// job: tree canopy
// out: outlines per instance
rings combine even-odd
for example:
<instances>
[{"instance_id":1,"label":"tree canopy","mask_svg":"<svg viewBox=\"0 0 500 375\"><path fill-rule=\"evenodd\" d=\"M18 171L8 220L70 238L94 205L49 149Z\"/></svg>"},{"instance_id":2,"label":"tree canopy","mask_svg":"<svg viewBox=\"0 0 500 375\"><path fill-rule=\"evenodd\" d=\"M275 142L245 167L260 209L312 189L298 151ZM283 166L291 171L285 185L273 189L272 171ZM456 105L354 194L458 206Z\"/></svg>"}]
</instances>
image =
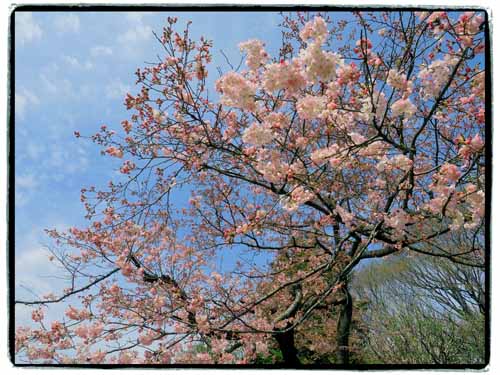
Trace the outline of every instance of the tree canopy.
<instances>
[{"instance_id":1,"label":"tree canopy","mask_svg":"<svg viewBox=\"0 0 500 375\"><path fill-rule=\"evenodd\" d=\"M16 304L34 305L32 317L35 325L16 328L15 346L18 357L33 362L63 363L220 364L279 363L291 366L310 363L351 363L361 360L354 347L363 341L366 317L357 293L353 295L351 275L376 258L383 262L408 255L433 257L462 268L484 269L485 171L485 15L481 12L360 11L343 20L334 13L284 15L279 26L284 41L277 57L268 54L264 40L245 40L238 46L246 58L246 66L221 74L214 88L207 87L212 43L204 38L192 40L188 26L181 32L174 17L169 17L161 33L155 34L164 54L137 73L138 94L128 94L124 102L131 114L118 133L105 126L89 138L101 146L103 154L123 160L120 178L114 178L105 189L92 186L81 189L89 226L65 231L48 230L54 241L53 256L70 275L70 285L59 293ZM77 295L78 305L68 305L64 317L53 322L44 318L45 305L65 302ZM467 235L459 246L448 246L449 239ZM398 362L397 353L385 360Z\"/></svg>"}]
</instances>

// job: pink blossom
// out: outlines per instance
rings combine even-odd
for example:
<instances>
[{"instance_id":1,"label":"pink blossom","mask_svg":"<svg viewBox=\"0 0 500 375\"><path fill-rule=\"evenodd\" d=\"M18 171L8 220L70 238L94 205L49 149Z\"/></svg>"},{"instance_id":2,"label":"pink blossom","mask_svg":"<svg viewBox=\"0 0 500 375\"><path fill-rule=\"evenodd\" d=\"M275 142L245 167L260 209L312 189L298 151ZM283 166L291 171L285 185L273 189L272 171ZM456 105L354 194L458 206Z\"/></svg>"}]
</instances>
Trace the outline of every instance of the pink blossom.
<instances>
[{"instance_id":1,"label":"pink blossom","mask_svg":"<svg viewBox=\"0 0 500 375\"><path fill-rule=\"evenodd\" d=\"M415 15L421 20L422 20L430 13L426 11L418 11L420 12L415 12Z\"/></svg>"},{"instance_id":2,"label":"pink blossom","mask_svg":"<svg viewBox=\"0 0 500 375\"><path fill-rule=\"evenodd\" d=\"M335 210L340 216L343 222L346 226L350 227L353 225L354 215L339 205L337 205L335 209Z\"/></svg>"},{"instance_id":3,"label":"pink blossom","mask_svg":"<svg viewBox=\"0 0 500 375\"><path fill-rule=\"evenodd\" d=\"M106 352L99 349L90 356L90 362L96 364L101 364L106 356Z\"/></svg>"},{"instance_id":4,"label":"pink blossom","mask_svg":"<svg viewBox=\"0 0 500 375\"><path fill-rule=\"evenodd\" d=\"M472 193L467 196L467 201L471 207L478 210L479 209L481 210L481 214L484 215L485 197L485 193L481 190L479 190L473 193Z\"/></svg>"},{"instance_id":5,"label":"pink blossom","mask_svg":"<svg viewBox=\"0 0 500 375\"><path fill-rule=\"evenodd\" d=\"M332 52L322 51L319 43L313 43L308 45L306 49L301 50L299 54L299 58L301 62L305 67L304 71L306 76L310 82L316 82L319 80L323 82L328 82L334 80L336 77L336 67L339 62L339 57Z\"/></svg>"},{"instance_id":6,"label":"pink blossom","mask_svg":"<svg viewBox=\"0 0 500 375\"><path fill-rule=\"evenodd\" d=\"M88 337L88 333L89 333L87 325L81 324L74 330L74 333L79 337L84 339Z\"/></svg>"},{"instance_id":7,"label":"pink blossom","mask_svg":"<svg viewBox=\"0 0 500 375\"><path fill-rule=\"evenodd\" d=\"M71 306L69 306L65 313L66 316L70 319L75 320L79 320L88 318L89 314L88 312L84 310L80 311L77 309Z\"/></svg>"},{"instance_id":8,"label":"pink blossom","mask_svg":"<svg viewBox=\"0 0 500 375\"><path fill-rule=\"evenodd\" d=\"M400 99L398 100L392 104L391 108L394 116L398 116L404 114L408 116L412 116L416 111L417 110L415 105L408 99Z\"/></svg>"},{"instance_id":9,"label":"pink blossom","mask_svg":"<svg viewBox=\"0 0 500 375\"><path fill-rule=\"evenodd\" d=\"M446 163L441 166L440 170L440 174L444 177L449 181L452 182L457 182L461 175L461 173L459 169L456 165L448 163Z\"/></svg>"},{"instance_id":10,"label":"pink blossom","mask_svg":"<svg viewBox=\"0 0 500 375\"><path fill-rule=\"evenodd\" d=\"M251 144L258 146L262 146L272 142L274 138L274 133L265 123L263 124L254 123L243 132L242 140L246 143Z\"/></svg>"},{"instance_id":11,"label":"pink blossom","mask_svg":"<svg viewBox=\"0 0 500 375\"><path fill-rule=\"evenodd\" d=\"M39 308L32 311L31 317L34 322L41 322L44 318L44 314L41 308Z\"/></svg>"},{"instance_id":12,"label":"pink blossom","mask_svg":"<svg viewBox=\"0 0 500 375\"><path fill-rule=\"evenodd\" d=\"M382 120L387 108L387 100L384 93L375 91L372 96L361 99L362 105L358 117L361 121L366 122L372 121L374 114L377 120ZM373 107L375 107L375 114L373 113ZM371 103L373 99L373 104Z\"/></svg>"},{"instance_id":13,"label":"pink blossom","mask_svg":"<svg viewBox=\"0 0 500 375\"><path fill-rule=\"evenodd\" d=\"M436 214L440 213L448 197L444 196L439 196L429 200L429 201L425 206L426 209L435 214Z\"/></svg>"},{"instance_id":14,"label":"pink blossom","mask_svg":"<svg viewBox=\"0 0 500 375\"><path fill-rule=\"evenodd\" d=\"M424 98L427 99L435 97L439 94L449 78L452 68L460 61L454 57L450 57L447 55L445 59L433 61L428 67L424 68L419 72L418 77L421 81L422 91Z\"/></svg>"},{"instance_id":15,"label":"pink blossom","mask_svg":"<svg viewBox=\"0 0 500 375\"><path fill-rule=\"evenodd\" d=\"M268 55L264 49L264 44L261 40L253 39L245 42L240 43L239 47L241 51L245 51L247 54L246 65L252 70L257 70L261 66L266 63L268 59Z\"/></svg>"},{"instance_id":16,"label":"pink blossom","mask_svg":"<svg viewBox=\"0 0 500 375\"><path fill-rule=\"evenodd\" d=\"M404 155L400 154L395 156L391 159L391 163L396 167L403 170L407 170L411 168L413 165L413 161Z\"/></svg>"},{"instance_id":17,"label":"pink blossom","mask_svg":"<svg viewBox=\"0 0 500 375\"><path fill-rule=\"evenodd\" d=\"M134 170L136 166L135 165L133 162L126 160L120 169L120 172L124 174L130 174L132 170Z\"/></svg>"},{"instance_id":18,"label":"pink blossom","mask_svg":"<svg viewBox=\"0 0 500 375\"><path fill-rule=\"evenodd\" d=\"M472 96L484 99L485 93L485 74L484 72L480 72L475 76L474 77L471 82L472 90Z\"/></svg>"},{"instance_id":19,"label":"pink blossom","mask_svg":"<svg viewBox=\"0 0 500 375\"><path fill-rule=\"evenodd\" d=\"M484 217L485 213L485 195L482 190L478 190L478 191L471 194L467 196L466 201L468 205L469 211L472 217L472 220L463 226L467 229L472 229L476 227L480 224Z\"/></svg>"},{"instance_id":20,"label":"pink blossom","mask_svg":"<svg viewBox=\"0 0 500 375\"><path fill-rule=\"evenodd\" d=\"M319 149L318 149L311 153L311 159L316 165L320 165L326 161L324 160L327 160L333 157L338 153L340 149L338 145L337 144L333 144L328 147Z\"/></svg>"},{"instance_id":21,"label":"pink blossom","mask_svg":"<svg viewBox=\"0 0 500 375\"><path fill-rule=\"evenodd\" d=\"M121 271L124 276L130 276L133 274L134 268L129 262L127 262L121 267Z\"/></svg>"},{"instance_id":22,"label":"pink blossom","mask_svg":"<svg viewBox=\"0 0 500 375\"><path fill-rule=\"evenodd\" d=\"M398 231L402 231L406 228L406 224L410 222L410 218L408 214L403 210L398 208L393 211L390 215L385 217L384 222L389 226L398 230Z\"/></svg>"},{"instance_id":23,"label":"pink blossom","mask_svg":"<svg viewBox=\"0 0 500 375\"><path fill-rule=\"evenodd\" d=\"M470 146L474 152L478 152L482 150L484 146L484 142L483 139L478 135L480 134L476 134L471 140L470 142Z\"/></svg>"},{"instance_id":24,"label":"pink blossom","mask_svg":"<svg viewBox=\"0 0 500 375\"><path fill-rule=\"evenodd\" d=\"M328 29L326 23L322 17L317 16L312 20L306 23L303 28L300 32L300 38L304 41L308 41L309 39L313 39L321 43L325 41L328 34Z\"/></svg>"},{"instance_id":25,"label":"pink blossom","mask_svg":"<svg viewBox=\"0 0 500 375\"><path fill-rule=\"evenodd\" d=\"M396 69L391 69L388 74L387 83L391 86L401 91L406 91L406 95L411 93L412 85L411 81L407 81L405 72L400 73L395 70Z\"/></svg>"},{"instance_id":26,"label":"pink blossom","mask_svg":"<svg viewBox=\"0 0 500 375\"><path fill-rule=\"evenodd\" d=\"M217 90L223 94L221 98L221 103L228 106L232 106L243 109L252 111L255 109L256 105L254 96L257 88L256 85L252 83L236 72L229 72L224 76L218 80L217 79L216 86Z\"/></svg>"},{"instance_id":27,"label":"pink blossom","mask_svg":"<svg viewBox=\"0 0 500 375\"><path fill-rule=\"evenodd\" d=\"M337 77L337 85L346 84L351 84L355 82L359 79L361 74L359 70L354 63L348 64L340 63L336 71Z\"/></svg>"},{"instance_id":28,"label":"pink blossom","mask_svg":"<svg viewBox=\"0 0 500 375\"><path fill-rule=\"evenodd\" d=\"M291 197L283 197L280 201L281 206L286 210L290 212L296 211L299 207L299 203L294 201Z\"/></svg>"},{"instance_id":29,"label":"pink blossom","mask_svg":"<svg viewBox=\"0 0 500 375\"><path fill-rule=\"evenodd\" d=\"M359 155L364 156L382 156L386 154L388 146L383 142L379 141L375 141L370 143L365 147L364 147L359 151Z\"/></svg>"},{"instance_id":30,"label":"pink blossom","mask_svg":"<svg viewBox=\"0 0 500 375\"><path fill-rule=\"evenodd\" d=\"M88 336L91 338L97 338L102 333L104 326L102 322L96 322L90 326L88 330Z\"/></svg>"},{"instance_id":31,"label":"pink blossom","mask_svg":"<svg viewBox=\"0 0 500 375\"><path fill-rule=\"evenodd\" d=\"M263 76L263 86L267 92L272 94L275 91L285 89L291 94L296 93L307 85L307 80L301 69L301 65L299 60L293 60L292 63L285 62L278 64L274 63L266 66Z\"/></svg>"},{"instance_id":32,"label":"pink blossom","mask_svg":"<svg viewBox=\"0 0 500 375\"><path fill-rule=\"evenodd\" d=\"M208 317L206 314L202 313L198 314L198 312L195 317L196 322L200 331L200 332L205 333L210 329L210 326L208 321Z\"/></svg>"},{"instance_id":33,"label":"pink blossom","mask_svg":"<svg viewBox=\"0 0 500 375\"><path fill-rule=\"evenodd\" d=\"M127 134L132 130L132 125L129 121L125 120L123 122L122 120L122 124L121 122L123 128Z\"/></svg>"},{"instance_id":34,"label":"pink blossom","mask_svg":"<svg viewBox=\"0 0 500 375\"><path fill-rule=\"evenodd\" d=\"M152 109L152 111L153 119L158 123L164 123L166 119L166 117L164 113L156 109Z\"/></svg>"},{"instance_id":35,"label":"pink blossom","mask_svg":"<svg viewBox=\"0 0 500 375\"><path fill-rule=\"evenodd\" d=\"M278 183L284 179L287 175L288 169L288 165L281 162L281 154L275 150L270 151L266 151L259 154L258 159L261 160L257 163L256 168L263 176L267 180L274 183Z\"/></svg>"},{"instance_id":36,"label":"pink blossom","mask_svg":"<svg viewBox=\"0 0 500 375\"><path fill-rule=\"evenodd\" d=\"M106 149L105 152L112 156L120 158L124 157L123 156L123 152L122 150L112 146Z\"/></svg>"},{"instance_id":37,"label":"pink blossom","mask_svg":"<svg viewBox=\"0 0 500 375\"><path fill-rule=\"evenodd\" d=\"M119 293L121 289L120 288L117 284L112 284L110 288L109 287L109 292L112 294L117 294Z\"/></svg>"},{"instance_id":38,"label":"pink blossom","mask_svg":"<svg viewBox=\"0 0 500 375\"><path fill-rule=\"evenodd\" d=\"M196 363L212 363L212 360L210 354L207 352L203 352L201 353L197 353L196 356Z\"/></svg>"},{"instance_id":39,"label":"pink blossom","mask_svg":"<svg viewBox=\"0 0 500 375\"><path fill-rule=\"evenodd\" d=\"M296 107L300 118L308 120L314 119L320 116L325 109L326 103L326 98L322 96L307 95L297 101Z\"/></svg>"},{"instance_id":40,"label":"pink blossom","mask_svg":"<svg viewBox=\"0 0 500 375\"><path fill-rule=\"evenodd\" d=\"M401 170L406 171L410 169L413 165L413 161L401 153L389 159L385 156L380 160L376 167L377 170L381 172L384 171L389 171L395 168Z\"/></svg>"},{"instance_id":41,"label":"pink blossom","mask_svg":"<svg viewBox=\"0 0 500 375\"><path fill-rule=\"evenodd\" d=\"M453 213L453 218L452 222L450 226L450 230L453 231L457 231L459 230L463 227L464 223L464 217L463 215L460 211L456 210Z\"/></svg>"},{"instance_id":42,"label":"pink blossom","mask_svg":"<svg viewBox=\"0 0 500 375\"><path fill-rule=\"evenodd\" d=\"M365 142L366 142L366 138L358 133L354 132L352 132L348 134L354 144L359 145Z\"/></svg>"},{"instance_id":43,"label":"pink blossom","mask_svg":"<svg viewBox=\"0 0 500 375\"><path fill-rule=\"evenodd\" d=\"M149 333L139 336L138 341L143 345L148 346L152 344L154 340L154 336L155 336L153 332L149 332Z\"/></svg>"},{"instance_id":44,"label":"pink blossom","mask_svg":"<svg viewBox=\"0 0 500 375\"><path fill-rule=\"evenodd\" d=\"M120 364L129 364L133 363L134 358L132 354L129 352L125 351L121 351L119 355L118 362Z\"/></svg>"},{"instance_id":45,"label":"pink blossom","mask_svg":"<svg viewBox=\"0 0 500 375\"><path fill-rule=\"evenodd\" d=\"M313 192L301 186L298 186L293 189L291 193L291 197L293 201L299 204L302 204L310 200L314 199L315 195Z\"/></svg>"}]
</instances>

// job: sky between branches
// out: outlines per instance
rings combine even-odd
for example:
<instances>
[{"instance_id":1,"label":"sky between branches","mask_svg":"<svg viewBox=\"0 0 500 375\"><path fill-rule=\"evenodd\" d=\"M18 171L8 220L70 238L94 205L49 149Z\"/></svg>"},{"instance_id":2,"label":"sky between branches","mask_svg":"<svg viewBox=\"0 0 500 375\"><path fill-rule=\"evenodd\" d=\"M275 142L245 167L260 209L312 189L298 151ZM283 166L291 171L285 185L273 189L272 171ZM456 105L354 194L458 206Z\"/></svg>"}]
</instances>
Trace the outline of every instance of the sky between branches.
<instances>
[{"instance_id":1,"label":"sky between branches","mask_svg":"<svg viewBox=\"0 0 500 375\"><path fill-rule=\"evenodd\" d=\"M253 38L264 40L268 51L274 56L278 50L282 39L278 26L281 18L276 12L35 12L19 12L15 14L15 224L16 298L34 297L27 288L39 294L59 291L61 282L48 276L58 270L47 259L48 252L43 248L49 241L43 230L47 228L65 228L85 225L83 206L80 202L80 188L92 185L103 188L111 178L117 178L119 166L116 161L100 155L100 149L89 141L75 138L74 131L78 131L83 135L93 135L104 123L110 128L119 129L121 121L130 117L122 103L127 92L136 93L134 71L149 61L153 62L163 55L152 31L160 33L168 16L178 16L180 28L189 20L193 21L191 28L192 36L198 38L202 35L214 41L212 70L209 77L210 87L219 75L215 67L221 67L223 71L231 70L221 49L233 65L238 65L242 56L237 46L240 42ZM24 310L16 317L17 321L26 320L29 309Z\"/></svg>"}]
</instances>

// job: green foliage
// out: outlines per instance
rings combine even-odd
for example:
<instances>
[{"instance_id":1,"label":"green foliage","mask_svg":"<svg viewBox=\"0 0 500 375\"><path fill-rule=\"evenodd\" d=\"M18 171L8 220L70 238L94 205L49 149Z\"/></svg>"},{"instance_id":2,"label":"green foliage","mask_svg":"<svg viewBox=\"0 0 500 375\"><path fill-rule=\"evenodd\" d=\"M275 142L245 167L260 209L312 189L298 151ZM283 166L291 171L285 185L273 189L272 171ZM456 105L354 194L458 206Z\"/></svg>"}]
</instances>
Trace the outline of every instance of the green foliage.
<instances>
[{"instance_id":1,"label":"green foliage","mask_svg":"<svg viewBox=\"0 0 500 375\"><path fill-rule=\"evenodd\" d=\"M282 353L280 349L270 349L270 354L266 356L259 354L258 355L256 359L256 364L274 364L279 363L283 361L283 357Z\"/></svg>"},{"instance_id":2,"label":"green foliage","mask_svg":"<svg viewBox=\"0 0 500 375\"><path fill-rule=\"evenodd\" d=\"M356 275L354 286L359 298L366 301L367 308L363 309L363 316L368 328L365 335L361 361L370 364L380 363L387 364L395 363L416 364L482 364L485 360L484 274L482 269L454 263L444 259L429 257L418 257L412 258L400 256L380 263L373 263L367 266Z\"/></svg>"}]
</instances>

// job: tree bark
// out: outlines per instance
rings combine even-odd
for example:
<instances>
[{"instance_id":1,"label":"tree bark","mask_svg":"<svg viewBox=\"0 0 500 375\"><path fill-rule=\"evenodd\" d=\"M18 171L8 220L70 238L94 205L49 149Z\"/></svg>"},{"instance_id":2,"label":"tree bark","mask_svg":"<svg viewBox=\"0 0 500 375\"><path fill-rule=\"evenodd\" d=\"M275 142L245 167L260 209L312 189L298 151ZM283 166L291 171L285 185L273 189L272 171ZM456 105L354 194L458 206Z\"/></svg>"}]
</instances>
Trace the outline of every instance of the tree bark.
<instances>
[{"instance_id":1,"label":"tree bark","mask_svg":"<svg viewBox=\"0 0 500 375\"><path fill-rule=\"evenodd\" d=\"M300 361L297 354L298 354L294 341L294 329L282 333L276 334L275 337L279 345L283 358L284 364L288 367L296 367L301 365Z\"/></svg>"},{"instance_id":2,"label":"tree bark","mask_svg":"<svg viewBox=\"0 0 500 375\"><path fill-rule=\"evenodd\" d=\"M345 294L345 301L341 308L337 326L337 351L336 355L337 359L337 363L342 364L349 364L349 342L350 330L352 319L352 299L347 287L344 287L343 290Z\"/></svg>"}]
</instances>

